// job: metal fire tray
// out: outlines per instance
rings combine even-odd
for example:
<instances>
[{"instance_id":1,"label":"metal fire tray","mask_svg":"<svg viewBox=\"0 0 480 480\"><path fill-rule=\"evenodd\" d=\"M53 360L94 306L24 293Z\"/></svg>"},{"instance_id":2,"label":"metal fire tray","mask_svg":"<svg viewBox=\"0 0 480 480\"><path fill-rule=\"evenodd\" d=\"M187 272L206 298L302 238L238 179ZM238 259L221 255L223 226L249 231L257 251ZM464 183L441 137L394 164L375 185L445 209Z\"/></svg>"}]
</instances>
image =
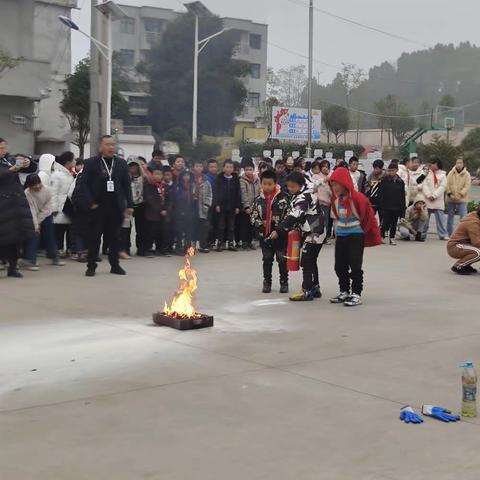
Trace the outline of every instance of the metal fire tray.
<instances>
[{"instance_id":1,"label":"metal fire tray","mask_svg":"<svg viewBox=\"0 0 480 480\"><path fill-rule=\"evenodd\" d=\"M199 316L194 318L185 318L168 316L161 312L153 313L153 320L156 325L163 326L167 326L179 330L185 330L198 329L212 327L214 324L214 317L202 314L199 314Z\"/></svg>"}]
</instances>

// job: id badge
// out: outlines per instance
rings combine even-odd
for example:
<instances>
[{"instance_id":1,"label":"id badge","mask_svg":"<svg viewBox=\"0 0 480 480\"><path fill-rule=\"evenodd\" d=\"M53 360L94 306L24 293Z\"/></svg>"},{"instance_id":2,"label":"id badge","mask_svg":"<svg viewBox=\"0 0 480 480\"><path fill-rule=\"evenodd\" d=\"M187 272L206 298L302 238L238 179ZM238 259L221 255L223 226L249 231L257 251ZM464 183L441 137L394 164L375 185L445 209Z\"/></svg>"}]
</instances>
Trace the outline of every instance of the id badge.
<instances>
[{"instance_id":1,"label":"id badge","mask_svg":"<svg viewBox=\"0 0 480 480\"><path fill-rule=\"evenodd\" d=\"M110 180L108 180L107 183L107 192L114 192L114 181Z\"/></svg>"}]
</instances>

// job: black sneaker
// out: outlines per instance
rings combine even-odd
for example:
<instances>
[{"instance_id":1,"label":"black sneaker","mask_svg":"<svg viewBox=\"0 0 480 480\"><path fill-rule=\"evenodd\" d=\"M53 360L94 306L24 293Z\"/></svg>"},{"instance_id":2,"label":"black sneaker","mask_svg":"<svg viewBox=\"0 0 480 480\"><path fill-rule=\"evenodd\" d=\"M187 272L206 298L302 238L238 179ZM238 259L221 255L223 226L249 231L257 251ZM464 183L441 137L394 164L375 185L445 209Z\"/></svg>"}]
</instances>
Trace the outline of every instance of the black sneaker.
<instances>
[{"instance_id":1,"label":"black sneaker","mask_svg":"<svg viewBox=\"0 0 480 480\"><path fill-rule=\"evenodd\" d=\"M465 265L464 269L472 273L472 274L476 274L477 272L477 270L470 265L466 266Z\"/></svg>"},{"instance_id":2,"label":"black sneaker","mask_svg":"<svg viewBox=\"0 0 480 480\"><path fill-rule=\"evenodd\" d=\"M248 244L244 243L242 243L242 250L247 251L249 250L249 248Z\"/></svg>"},{"instance_id":3,"label":"black sneaker","mask_svg":"<svg viewBox=\"0 0 480 480\"><path fill-rule=\"evenodd\" d=\"M215 251L220 252L224 251L225 249L225 243L219 242L216 248L215 247Z\"/></svg>"},{"instance_id":4,"label":"black sneaker","mask_svg":"<svg viewBox=\"0 0 480 480\"><path fill-rule=\"evenodd\" d=\"M425 242L425 238L423 238L422 233L417 233L415 237L415 241L420 242Z\"/></svg>"},{"instance_id":5,"label":"black sneaker","mask_svg":"<svg viewBox=\"0 0 480 480\"><path fill-rule=\"evenodd\" d=\"M321 290L319 285L313 287L312 291L314 298L321 298L322 296Z\"/></svg>"},{"instance_id":6,"label":"black sneaker","mask_svg":"<svg viewBox=\"0 0 480 480\"><path fill-rule=\"evenodd\" d=\"M270 283L264 280L263 285L262 293L271 293L271 283Z\"/></svg>"},{"instance_id":7,"label":"black sneaker","mask_svg":"<svg viewBox=\"0 0 480 480\"><path fill-rule=\"evenodd\" d=\"M228 251L237 252L238 250L234 243L232 242L230 242L228 247Z\"/></svg>"},{"instance_id":8,"label":"black sneaker","mask_svg":"<svg viewBox=\"0 0 480 480\"><path fill-rule=\"evenodd\" d=\"M207 248L200 248L199 247L198 252L203 253L210 253L210 250Z\"/></svg>"},{"instance_id":9,"label":"black sneaker","mask_svg":"<svg viewBox=\"0 0 480 480\"><path fill-rule=\"evenodd\" d=\"M123 268L118 265L116 266L111 267L110 273L112 274L119 275L126 275L126 271Z\"/></svg>"},{"instance_id":10,"label":"black sneaker","mask_svg":"<svg viewBox=\"0 0 480 480\"><path fill-rule=\"evenodd\" d=\"M285 282L280 284L280 292L281 294L285 294L288 293L289 290L288 283Z\"/></svg>"},{"instance_id":11,"label":"black sneaker","mask_svg":"<svg viewBox=\"0 0 480 480\"><path fill-rule=\"evenodd\" d=\"M471 275L476 272L473 272L469 270L464 267L463 268L461 267L453 266L451 269L451 271L459 275Z\"/></svg>"},{"instance_id":12,"label":"black sneaker","mask_svg":"<svg viewBox=\"0 0 480 480\"><path fill-rule=\"evenodd\" d=\"M94 277L96 273L96 269L94 268L87 268L85 275L85 276L90 277Z\"/></svg>"},{"instance_id":13,"label":"black sneaker","mask_svg":"<svg viewBox=\"0 0 480 480\"><path fill-rule=\"evenodd\" d=\"M362 303L363 303L361 298L360 295L356 294L352 294L344 301L344 305L347 307L353 307L362 305Z\"/></svg>"},{"instance_id":14,"label":"black sneaker","mask_svg":"<svg viewBox=\"0 0 480 480\"><path fill-rule=\"evenodd\" d=\"M23 278L23 274L16 268L14 269L9 269L7 273L7 276L13 278Z\"/></svg>"}]
</instances>

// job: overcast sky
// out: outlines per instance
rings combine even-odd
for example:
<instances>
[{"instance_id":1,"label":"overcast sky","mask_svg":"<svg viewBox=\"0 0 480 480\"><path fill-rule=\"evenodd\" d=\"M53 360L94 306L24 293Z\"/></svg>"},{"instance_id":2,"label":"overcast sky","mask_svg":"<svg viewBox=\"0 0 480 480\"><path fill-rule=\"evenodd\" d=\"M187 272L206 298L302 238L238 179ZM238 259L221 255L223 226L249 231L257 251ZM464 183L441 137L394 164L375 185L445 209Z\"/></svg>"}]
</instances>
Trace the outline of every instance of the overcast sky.
<instances>
[{"instance_id":1,"label":"overcast sky","mask_svg":"<svg viewBox=\"0 0 480 480\"><path fill-rule=\"evenodd\" d=\"M386 0L314 0L315 6L344 17L388 31L429 46L439 43L458 43L465 40L480 45L480 2L476 0L404 0L400 1ZM300 4L308 4L308 0L204 0L204 4L213 12L221 16L245 18L269 24L268 64L275 68L306 63L305 58L279 49L274 44L304 55L308 54L308 8ZM402 52L422 49L420 45L382 35L330 17L315 11L314 58L330 64L353 63L366 69L387 60L394 62ZM180 0L117 0L119 4L155 6L183 11ZM90 0L79 0L80 10L72 11L72 18L79 23L82 29L89 31ZM88 40L73 32L73 63L87 55L89 47ZM333 68L316 62L314 66L314 73L323 83L331 80L337 71Z\"/></svg>"}]
</instances>

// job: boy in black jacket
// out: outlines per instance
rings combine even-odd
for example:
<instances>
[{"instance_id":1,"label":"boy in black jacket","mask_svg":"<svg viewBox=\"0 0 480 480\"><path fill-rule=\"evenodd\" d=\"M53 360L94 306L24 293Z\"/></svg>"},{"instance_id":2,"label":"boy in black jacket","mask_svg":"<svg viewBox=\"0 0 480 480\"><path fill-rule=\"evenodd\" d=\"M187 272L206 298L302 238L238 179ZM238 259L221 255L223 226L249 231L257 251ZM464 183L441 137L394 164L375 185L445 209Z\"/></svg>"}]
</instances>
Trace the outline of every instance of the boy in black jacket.
<instances>
[{"instance_id":1,"label":"boy in black jacket","mask_svg":"<svg viewBox=\"0 0 480 480\"><path fill-rule=\"evenodd\" d=\"M151 180L144 178L144 186L145 216L147 236L146 241L147 255L153 254L155 250L158 255L168 256L167 231L167 218L169 210L169 193L163 180L163 170L161 166L155 166L152 171L152 175Z\"/></svg>"},{"instance_id":2,"label":"boy in black jacket","mask_svg":"<svg viewBox=\"0 0 480 480\"><path fill-rule=\"evenodd\" d=\"M260 195L256 197L252 208L251 221L260 240L263 258L263 293L270 293L272 284L272 269L275 256L279 266L280 280L280 293L288 293L287 251L287 234L280 231L277 240L269 240L270 235L285 217L289 205L288 196L281 191L281 187L277 184L276 175L272 170L267 170L261 174L261 186Z\"/></svg>"},{"instance_id":3,"label":"boy in black jacket","mask_svg":"<svg viewBox=\"0 0 480 480\"><path fill-rule=\"evenodd\" d=\"M290 301L311 301L315 298L321 298L317 260L326 236L325 229L325 221L316 196L305 184L305 178L303 174L298 172L293 172L287 178L287 187L291 197L289 209L286 216L272 233L269 238L273 240L277 239L282 231L287 232L296 229L302 233L303 241L301 259L301 264L303 275L302 291L290 296Z\"/></svg>"},{"instance_id":4,"label":"boy in black jacket","mask_svg":"<svg viewBox=\"0 0 480 480\"><path fill-rule=\"evenodd\" d=\"M395 236L397 228L398 220L405 215L406 203L405 183L398 175L398 164L392 161L388 167L387 174L380 183L378 197L378 204L382 212L383 219L381 227L382 238L386 238L386 232L389 231L389 244L395 247Z\"/></svg>"},{"instance_id":5,"label":"boy in black jacket","mask_svg":"<svg viewBox=\"0 0 480 480\"><path fill-rule=\"evenodd\" d=\"M216 251L221 251L225 249L226 245L225 241L228 241L228 250L233 251L238 251L234 245L235 225L235 220L240 211L241 203L240 185L238 176L233 174L234 166L232 160L226 160L223 165L223 172L217 176L215 183L213 205L218 216L217 239L218 243Z\"/></svg>"}]
</instances>

